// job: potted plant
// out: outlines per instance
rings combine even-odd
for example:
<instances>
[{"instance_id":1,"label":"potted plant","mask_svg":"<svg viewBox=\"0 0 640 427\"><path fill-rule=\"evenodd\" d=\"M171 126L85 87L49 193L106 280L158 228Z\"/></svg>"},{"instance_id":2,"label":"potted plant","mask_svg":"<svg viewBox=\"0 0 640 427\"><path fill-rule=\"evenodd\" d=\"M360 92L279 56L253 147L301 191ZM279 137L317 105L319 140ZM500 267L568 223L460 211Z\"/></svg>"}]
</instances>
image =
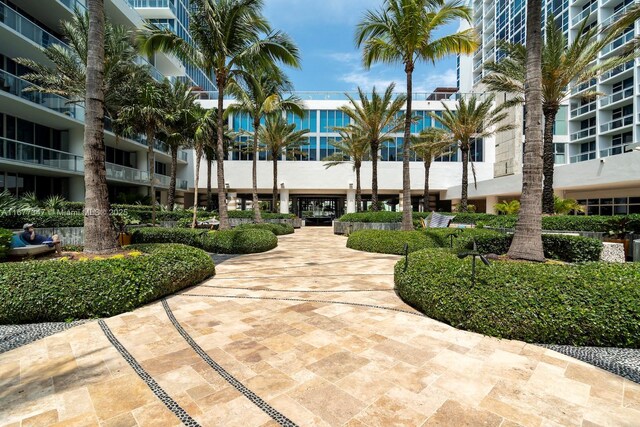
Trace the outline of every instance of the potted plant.
<instances>
[{"instance_id":1,"label":"potted plant","mask_svg":"<svg viewBox=\"0 0 640 427\"><path fill-rule=\"evenodd\" d=\"M629 236L632 231L629 226L629 218L625 216L620 217L613 217L608 223L608 237L605 237L604 241L614 243L620 243L624 245L625 255L628 258L630 255L630 241Z\"/></svg>"},{"instance_id":2,"label":"potted plant","mask_svg":"<svg viewBox=\"0 0 640 427\"><path fill-rule=\"evenodd\" d=\"M137 218L131 216L127 213L122 213L114 216L114 225L118 233L118 243L122 246L126 246L131 244L132 236L127 230L127 226L130 225L139 224L140 220Z\"/></svg>"}]
</instances>

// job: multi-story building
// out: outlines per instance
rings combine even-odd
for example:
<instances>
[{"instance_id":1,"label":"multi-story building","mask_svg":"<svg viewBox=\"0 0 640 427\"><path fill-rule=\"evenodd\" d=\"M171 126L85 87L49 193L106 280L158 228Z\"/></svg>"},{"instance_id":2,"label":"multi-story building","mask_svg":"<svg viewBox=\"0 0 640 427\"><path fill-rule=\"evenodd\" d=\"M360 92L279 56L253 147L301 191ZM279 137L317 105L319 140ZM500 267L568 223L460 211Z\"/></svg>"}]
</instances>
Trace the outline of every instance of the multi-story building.
<instances>
[{"instance_id":1,"label":"multi-story building","mask_svg":"<svg viewBox=\"0 0 640 427\"><path fill-rule=\"evenodd\" d=\"M65 45L59 33L60 21L71 19L74 9L85 10L84 0L0 0L0 191L6 190L18 196L31 191L41 198L56 194L75 201L84 200L83 160L84 108L59 96L24 90L35 86L21 78L29 70L13 61L18 57L30 58L46 64L47 60L41 49L52 44ZM106 123L105 137L107 177L111 199L116 200L120 194L147 194L149 188L146 142L141 138L117 138L111 130L110 123ZM181 31L189 27L184 18L183 2L166 1L130 2L126 0L104 0L108 20L132 29L142 28L147 17L168 16ZM140 63L149 65L153 77L159 80L166 78L188 78L200 87L212 87L210 81L200 71L187 68L176 59L168 55L158 54L149 63L145 58L139 57ZM164 202L169 185L170 157L168 147L158 141L155 148L156 198ZM183 149L178 155L178 195L182 198L193 185L192 152Z\"/></svg>"},{"instance_id":2,"label":"multi-story building","mask_svg":"<svg viewBox=\"0 0 640 427\"><path fill-rule=\"evenodd\" d=\"M636 150L640 123L638 112L640 91L640 61L633 60L584 84L571 86L571 95L559 111L554 132L556 172L554 186L561 195L574 198L586 205L590 214L607 214L631 212L640 212L640 182L636 173L640 164ZM515 43L524 43L526 35L526 1L502 0L491 2L473 0L468 2L473 7L474 17L472 24L477 30L482 44L472 57L459 57L459 85L462 91L484 92L485 88L481 79L488 73L483 66L489 61L499 61L504 53L498 48L498 40L504 40ZM585 19L587 26L607 26L614 22L635 4L637 0L548 0L543 3L543 17L553 17L563 30L568 40L572 41ZM485 197L489 206L499 199L515 197L520 193L522 165L523 128L496 136L494 175L496 179L480 183L477 190L472 189L471 197ZM602 50L597 61L601 62L625 49L640 32L640 24L637 22ZM513 108L510 119L517 123L523 123L523 108ZM595 99L582 96L588 89L603 94ZM452 187L445 197L455 198L460 188Z\"/></svg>"}]
</instances>

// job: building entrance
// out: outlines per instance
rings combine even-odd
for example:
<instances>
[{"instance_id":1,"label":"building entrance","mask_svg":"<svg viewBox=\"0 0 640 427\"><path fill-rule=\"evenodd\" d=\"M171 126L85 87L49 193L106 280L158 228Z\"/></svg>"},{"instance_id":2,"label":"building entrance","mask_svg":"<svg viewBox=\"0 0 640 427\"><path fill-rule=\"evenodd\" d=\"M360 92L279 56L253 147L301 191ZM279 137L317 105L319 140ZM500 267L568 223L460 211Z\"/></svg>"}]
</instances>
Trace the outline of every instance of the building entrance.
<instances>
[{"instance_id":1,"label":"building entrance","mask_svg":"<svg viewBox=\"0 0 640 427\"><path fill-rule=\"evenodd\" d=\"M346 197L342 196L330 197L322 197L292 196L293 213L304 220L306 226L331 226L333 220L342 216L346 210Z\"/></svg>"}]
</instances>

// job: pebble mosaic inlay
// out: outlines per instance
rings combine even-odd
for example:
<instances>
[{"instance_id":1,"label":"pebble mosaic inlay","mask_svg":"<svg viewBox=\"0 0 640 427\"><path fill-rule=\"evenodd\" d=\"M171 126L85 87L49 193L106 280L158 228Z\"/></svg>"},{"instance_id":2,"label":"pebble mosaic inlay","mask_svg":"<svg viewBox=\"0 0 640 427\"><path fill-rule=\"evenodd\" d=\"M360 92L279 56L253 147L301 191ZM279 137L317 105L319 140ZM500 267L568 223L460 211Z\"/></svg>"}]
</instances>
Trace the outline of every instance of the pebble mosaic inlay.
<instances>
[{"instance_id":1,"label":"pebble mosaic inlay","mask_svg":"<svg viewBox=\"0 0 640 427\"><path fill-rule=\"evenodd\" d=\"M239 381L216 362L204 351L186 331L176 319L166 299L162 299L162 304L169 319L179 333L198 355L214 370L226 381L280 425L286 427L298 427L295 423L279 412Z\"/></svg>"},{"instance_id":2,"label":"pebble mosaic inlay","mask_svg":"<svg viewBox=\"0 0 640 427\"><path fill-rule=\"evenodd\" d=\"M99 320L98 322L102 330L107 338L114 347L134 370L139 377L144 381L151 390L166 407L177 416L177 417L186 427L198 427L201 425L193 419L183 408L164 391L160 386L144 369L117 339L103 320Z\"/></svg>"}]
</instances>

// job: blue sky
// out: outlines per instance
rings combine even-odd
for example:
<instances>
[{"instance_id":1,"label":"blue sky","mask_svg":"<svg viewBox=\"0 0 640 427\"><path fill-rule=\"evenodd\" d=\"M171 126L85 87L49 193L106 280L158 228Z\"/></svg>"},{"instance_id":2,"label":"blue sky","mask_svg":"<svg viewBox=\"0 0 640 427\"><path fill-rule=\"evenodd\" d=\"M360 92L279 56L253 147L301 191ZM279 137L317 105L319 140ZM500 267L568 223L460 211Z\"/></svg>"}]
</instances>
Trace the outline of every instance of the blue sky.
<instances>
[{"instance_id":1,"label":"blue sky","mask_svg":"<svg viewBox=\"0 0 640 427\"><path fill-rule=\"evenodd\" d=\"M406 88L403 66L377 65L366 71L362 66L360 51L355 48L354 39L355 27L367 9L380 7L382 0L265 0L265 14L275 29L283 30L293 37L302 52L303 70L289 70L288 73L298 91L345 91L354 90L359 86L369 91L374 85L382 89L392 82L396 82L397 90L402 91ZM428 92L439 86L456 86L456 59L452 56L441 60L434 64L421 64L414 73L414 92ZM443 30L450 33L456 31L458 24L453 24Z\"/></svg>"}]
</instances>

